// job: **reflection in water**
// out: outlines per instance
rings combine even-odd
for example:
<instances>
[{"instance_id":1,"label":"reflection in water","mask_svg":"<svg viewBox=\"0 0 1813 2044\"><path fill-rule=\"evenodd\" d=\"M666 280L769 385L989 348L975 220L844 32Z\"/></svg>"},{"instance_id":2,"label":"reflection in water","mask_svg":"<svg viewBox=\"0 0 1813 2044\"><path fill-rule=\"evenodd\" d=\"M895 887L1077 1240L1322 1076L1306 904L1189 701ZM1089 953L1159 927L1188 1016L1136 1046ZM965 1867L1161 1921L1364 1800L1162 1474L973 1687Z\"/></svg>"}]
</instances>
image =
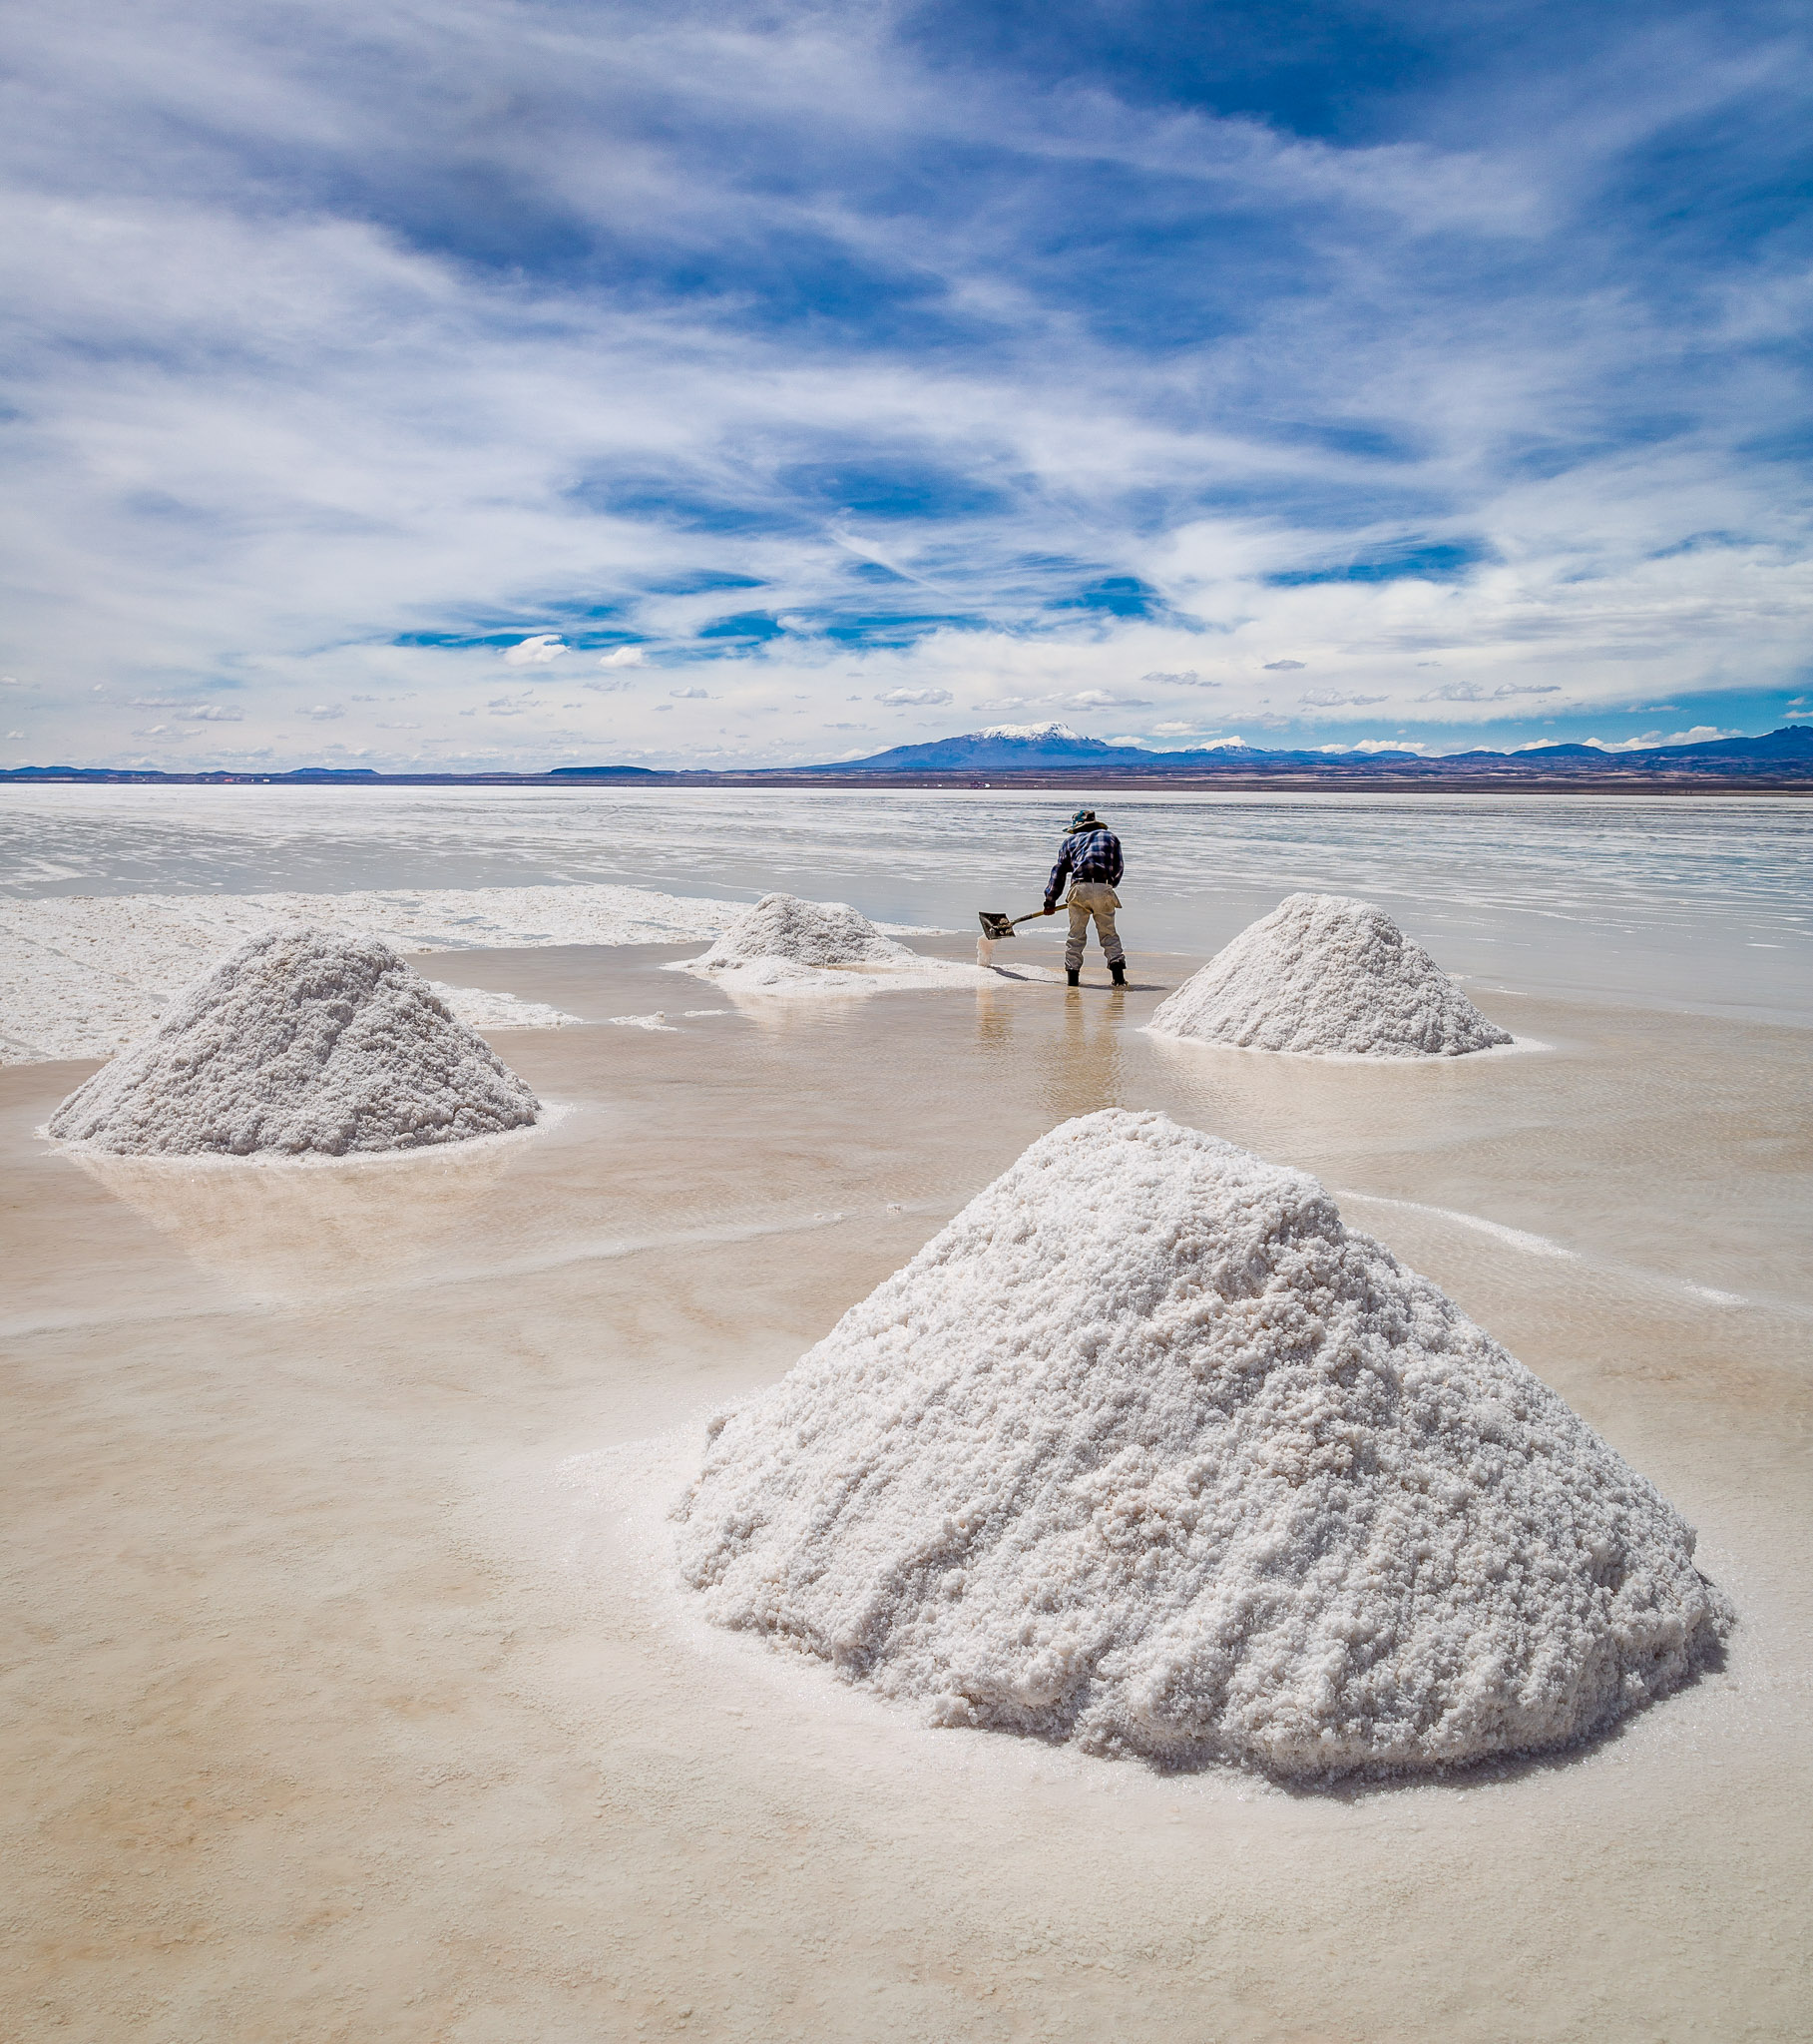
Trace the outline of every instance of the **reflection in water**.
<instances>
[{"instance_id":1,"label":"reflection in water","mask_svg":"<svg viewBox=\"0 0 1813 2044\"><path fill-rule=\"evenodd\" d=\"M976 1035L979 1046L987 1053L1005 1052L1011 1048L1014 1034L1013 998L990 985L978 987L976 1002Z\"/></svg>"},{"instance_id":2,"label":"reflection in water","mask_svg":"<svg viewBox=\"0 0 1813 2044\"><path fill-rule=\"evenodd\" d=\"M1155 1063L1191 1121L1297 1163L1304 1154L1361 1144L1389 1149L1446 1138L1447 1147L1472 1139L1482 1113L1489 1122L1502 1113L1502 1099L1517 1092L1518 1074L1504 1075L1504 1054L1454 1059L1335 1059L1281 1055L1141 1033L1142 1054ZM1519 1061L1525 1072L1535 1060Z\"/></svg>"},{"instance_id":3,"label":"reflection in water","mask_svg":"<svg viewBox=\"0 0 1813 2044\"><path fill-rule=\"evenodd\" d=\"M257 1163L235 1159L131 1158L73 1151L67 1153L91 1179L177 1243L198 1266L252 1295L298 1300L395 1277L446 1253L479 1204L504 1180L530 1136L486 1140L398 1157L355 1161Z\"/></svg>"},{"instance_id":4,"label":"reflection in water","mask_svg":"<svg viewBox=\"0 0 1813 2044\"><path fill-rule=\"evenodd\" d=\"M1549 1050L1454 1059L1331 1062L1181 1043L1142 1030L1160 993L997 980L963 998L929 993L749 1006L753 1028L733 1019L684 1022L674 1033L582 1028L525 1039L527 1074L543 1095L584 1104L570 1124L525 1138L410 1158L309 1167L87 1159L83 1168L201 1263L242 1289L303 1293L582 1258L680 1230L769 1225L824 1212L885 1213L899 1203L953 1212L1057 1122L1112 1106L1157 1110L1345 1190L1472 1216L1629 1268L1663 1273L1744 1297L1807 1299L1808 1065L1805 1032L1607 1011L1593 1017L1526 1000L1495 1002L1496 1018ZM602 1001L623 1012L653 1010L654 967L597 965ZM1410 1225L1399 1207L1377 1222L1388 1241Z\"/></svg>"},{"instance_id":5,"label":"reflection in water","mask_svg":"<svg viewBox=\"0 0 1813 2044\"><path fill-rule=\"evenodd\" d=\"M1118 992L1107 996L1092 990L1067 990L1057 1043L1041 1074L1040 1097L1056 1121L1090 1113L1105 1107L1144 1103L1124 1100L1125 1061L1122 1038L1125 996Z\"/></svg>"}]
</instances>

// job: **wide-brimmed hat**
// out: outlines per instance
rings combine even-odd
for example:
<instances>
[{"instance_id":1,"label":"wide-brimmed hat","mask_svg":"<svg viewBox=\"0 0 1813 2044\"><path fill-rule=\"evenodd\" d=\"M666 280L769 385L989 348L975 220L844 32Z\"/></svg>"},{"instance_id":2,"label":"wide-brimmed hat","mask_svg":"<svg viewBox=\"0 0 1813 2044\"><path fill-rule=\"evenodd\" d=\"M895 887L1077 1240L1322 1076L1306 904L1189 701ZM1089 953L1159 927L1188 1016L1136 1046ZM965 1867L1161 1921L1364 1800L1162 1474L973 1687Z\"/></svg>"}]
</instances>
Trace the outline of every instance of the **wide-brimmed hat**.
<instances>
[{"instance_id":1,"label":"wide-brimmed hat","mask_svg":"<svg viewBox=\"0 0 1813 2044\"><path fill-rule=\"evenodd\" d=\"M1071 819L1071 825L1073 829L1086 824L1093 824L1099 821L1095 810L1086 808L1076 812Z\"/></svg>"}]
</instances>

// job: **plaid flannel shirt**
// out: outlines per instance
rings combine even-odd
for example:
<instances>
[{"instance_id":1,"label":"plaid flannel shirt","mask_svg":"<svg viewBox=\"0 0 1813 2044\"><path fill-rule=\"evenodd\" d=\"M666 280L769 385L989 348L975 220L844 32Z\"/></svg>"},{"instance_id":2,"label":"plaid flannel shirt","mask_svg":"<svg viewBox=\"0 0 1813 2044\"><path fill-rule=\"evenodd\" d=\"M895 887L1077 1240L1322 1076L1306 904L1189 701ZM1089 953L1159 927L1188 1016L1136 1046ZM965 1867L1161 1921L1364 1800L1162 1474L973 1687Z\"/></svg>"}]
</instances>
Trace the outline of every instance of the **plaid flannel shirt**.
<instances>
[{"instance_id":1,"label":"plaid flannel shirt","mask_svg":"<svg viewBox=\"0 0 1813 2044\"><path fill-rule=\"evenodd\" d=\"M1068 876L1072 882L1100 882L1117 887L1124 874L1124 860L1120 840L1105 826L1098 825L1073 831L1065 840L1049 880L1045 898L1048 907L1056 902Z\"/></svg>"}]
</instances>

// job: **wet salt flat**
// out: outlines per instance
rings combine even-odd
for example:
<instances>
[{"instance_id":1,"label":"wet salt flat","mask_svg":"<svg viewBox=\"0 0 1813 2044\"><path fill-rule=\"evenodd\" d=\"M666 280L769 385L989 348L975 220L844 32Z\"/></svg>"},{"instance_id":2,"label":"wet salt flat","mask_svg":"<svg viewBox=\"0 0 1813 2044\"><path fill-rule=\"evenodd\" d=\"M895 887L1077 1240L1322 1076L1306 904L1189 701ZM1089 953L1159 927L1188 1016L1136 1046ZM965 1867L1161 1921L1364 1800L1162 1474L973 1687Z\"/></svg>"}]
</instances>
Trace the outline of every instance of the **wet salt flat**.
<instances>
[{"instance_id":1,"label":"wet salt flat","mask_svg":"<svg viewBox=\"0 0 1813 2044\"><path fill-rule=\"evenodd\" d=\"M1206 954L1294 889L1360 894L1386 908L1451 969L1525 988L1788 1020L1813 1018L1813 805L1791 798L1131 794L836 790L177 788L10 787L0 801L0 895L461 889L607 882L748 901L769 888L850 901L876 920L974 929L977 908L1035 909L1058 827L1077 800L1100 801L1128 842L1131 942Z\"/></svg>"},{"instance_id":2,"label":"wet salt flat","mask_svg":"<svg viewBox=\"0 0 1813 2044\"><path fill-rule=\"evenodd\" d=\"M1462 896L1464 859L1437 806L1339 841L1340 866L1275 881L1364 887L1367 855L1400 881L1372 892L1451 966L1470 926L1505 942L1530 969L1469 979L1481 1008L1533 1049L1421 1065L1321 1063L1162 1041L1138 1026L1216 941L1138 945L1129 994L1019 982L802 1003L729 998L667 969L699 943L494 947L418 959L437 978L599 1023L663 1013L665 1026L510 1030L497 1048L563 1116L543 1132L444 1154L305 1169L73 1157L32 1136L92 1061L0 1069L12 1633L2 1743L14 1965L0 1983L0 2032L85 2038L513 2039L1565 2039L1806 2036L1813 1588L1813 1299L1807 1010L1773 966L1692 992L1687 960L1627 998L1595 981L1613 874L1658 871L1665 855L1634 826L1571 880L1561 841L1502 825L1496 908ZM1448 1290L1683 1510L1740 1618L1723 1666L1582 1754L1413 1787L1291 1794L1234 1770L1167 1777L993 1735L933 1731L808 1664L703 1626L667 1567L668 1505L694 1466L706 1413L769 1382L1055 1122L1110 1106L1150 1107L1323 1178L1346 1215ZM892 919L958 923L985 853L924 797L918 813L955 840L922 871L866 817L862 853L838 853L813 803L798 871L763 869L752 803L715 812L741 863L645 870L605 836L557 872L549 845L402 818L384 849L376 810L330 794L333 842L310 864L291 825L109 821L57 852L92 885L240 891L624 880L727 898L790 882ZM1620 974L1651 956L1675 914L1795 943L1801 906L1733 835L1674 907L1635 879ZM1548 844L1574 945L1536 946L1508 868ZM1243 919L1229 893L1136 891L1124 921ZM1038 881L1050 815L1007 818ZM1670 857L1732 812L1683 809ZM1792 865L1799 811L1759 823ZM1052 926L1015 940L1027 964L1054 963ZM1307 836L1291 804L1239 827ZM577 807L535 830L602 828ZM915 943L962 959L968 936Z\"/></svg>"}]
</instances>

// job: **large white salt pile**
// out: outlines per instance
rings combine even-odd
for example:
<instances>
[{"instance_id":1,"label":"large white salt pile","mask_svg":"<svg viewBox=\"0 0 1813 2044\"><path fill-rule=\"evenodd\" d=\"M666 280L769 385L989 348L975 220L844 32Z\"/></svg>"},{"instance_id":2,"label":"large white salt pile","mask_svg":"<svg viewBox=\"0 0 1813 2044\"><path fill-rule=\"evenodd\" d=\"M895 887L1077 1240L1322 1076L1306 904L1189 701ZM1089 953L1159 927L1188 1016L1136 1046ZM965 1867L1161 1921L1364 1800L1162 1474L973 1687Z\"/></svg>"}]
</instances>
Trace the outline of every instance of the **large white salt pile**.
<instances>
[{"instance_id":1,"label":"large white salt pile","mask_svg":"<svg viewBox=\"0 0 1813 2044\"><path fill-rule=\"evenodd\" d=\"M1297 892L1240 933L1156 1009L1148 1026L1154 1033L1278 1052L1399 1058L1461 1055L1513 1042L1510 1034L1487 1019L1413 940L1383 910L1351 897Z\"/></svg>"},{"instance_id":2,"label":"large white salt pile","mask_svg":"<svg viewBox=\"0 0 1813 2044\"><path fill-rule=\"evenodd\" d=\"M820 968L911 960L914 955L904 946L883 935L866 917L846 903L811 901L782 892L769 892L734 920L692 965L708 971L772 959L799 966Z\"/></svg>"},{"instance_id":3,"label":"large white salt pile","mask_svg":"<svg viewBox=\"0 0 1813 2044\"><path fill-rule=\"evenodd\" d=\"M110 1061L62 1104L49 1124L52 1136L118 1154L345 1154L407 1150L531 1126L540 1107L532 1092L382 939L307 927L279 927L253 938L178 997L160 1025Z\"/></svg>"},{"instance_id":4,"label":"large white salt pile","mask_svg":"<svg viewBox=\"0 0 1813 2044\"><path fill-rule=\"evenodd\" d=\"M1152 1114L1110 1110L1067 1123L1041 1140L764 1395L712 1422L705 1464L678 1511L680 1568L720 1624L762 1631L892 1698L916 1700L936 1723L999 1728L1175 1766L1238 1759L1284 1778L1425 1770L1569 1744L1687 1679L1730 1623L1730 1606L1693 1568L1693 1530L1561 1399L1377 1242L1348 1231L1318 1183Z\"/></svg>"}]
</instances>

